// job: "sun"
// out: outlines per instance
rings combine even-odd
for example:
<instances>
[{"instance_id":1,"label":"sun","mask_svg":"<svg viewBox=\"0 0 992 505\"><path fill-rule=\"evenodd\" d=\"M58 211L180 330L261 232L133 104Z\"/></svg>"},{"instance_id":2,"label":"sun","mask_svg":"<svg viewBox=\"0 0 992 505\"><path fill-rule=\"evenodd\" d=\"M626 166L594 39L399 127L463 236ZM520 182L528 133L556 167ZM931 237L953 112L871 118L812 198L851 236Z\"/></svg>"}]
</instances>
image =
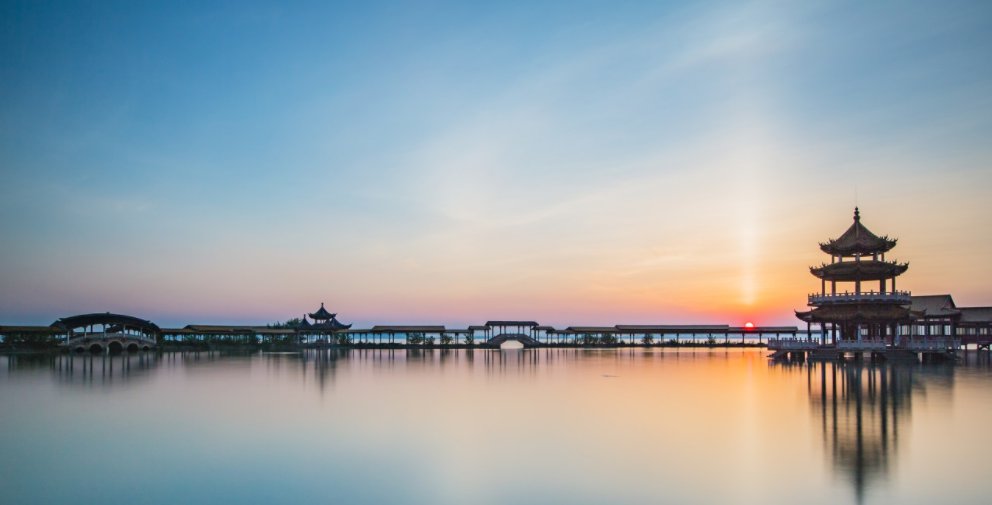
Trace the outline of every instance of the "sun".
<instances>
[{"instance_id":1,"label":"sun","mask_svg":"<svg viewBox=\"0 0 992 505\"><path fill-rule=\"evenodd\" d=\"M755 325L751 322L749 321L744 324L744 328L748 329L749 330L754 329Z\"/></svg>"}]
</instances>

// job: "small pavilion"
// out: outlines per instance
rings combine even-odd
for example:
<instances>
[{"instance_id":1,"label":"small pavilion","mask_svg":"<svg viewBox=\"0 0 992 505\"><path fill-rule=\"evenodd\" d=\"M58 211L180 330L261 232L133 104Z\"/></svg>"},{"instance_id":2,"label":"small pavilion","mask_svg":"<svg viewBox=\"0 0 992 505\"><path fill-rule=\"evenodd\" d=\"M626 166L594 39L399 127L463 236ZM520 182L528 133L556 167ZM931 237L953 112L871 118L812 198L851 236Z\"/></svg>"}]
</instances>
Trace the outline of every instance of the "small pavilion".
<instances>
[{"instance_id":1,"label":"small pavilion","mask_svg":"<svg viewBox=\"0 0 992 505\"><path fill-rule=\"evenodd\" d=\"M295 329L297 336L301 338L304 342L308 342L312 338L319 338L345 331L351 328L352 324L343 324L336 319L337 314L328 312L322 302L319 308L314 313L304 314L301 322ZM307 315L313 322L307 321Z\"/></svg>"}]
</instances>

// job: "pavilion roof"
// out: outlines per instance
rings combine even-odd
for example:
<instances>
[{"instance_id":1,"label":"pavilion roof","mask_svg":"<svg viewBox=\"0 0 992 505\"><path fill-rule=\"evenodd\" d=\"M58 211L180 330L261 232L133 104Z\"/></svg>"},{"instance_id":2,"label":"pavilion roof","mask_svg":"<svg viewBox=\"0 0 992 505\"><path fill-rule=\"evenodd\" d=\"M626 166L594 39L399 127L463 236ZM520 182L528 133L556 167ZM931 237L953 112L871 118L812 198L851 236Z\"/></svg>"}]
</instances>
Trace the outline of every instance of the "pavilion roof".
<instances>
[{"instance_id":1,"label":"pavilion roof","mask_svg":"<svg viewBox=\"0 0 992 505\"><path fill-rule=\"evenodd\" d=\"M333 314L329 319L322 321L316 322L303 328L307 330L330 330L334 331L347 329L351 328L351 324L347 324L340 323Z\"/></svg>"},{"instance_id":2,"label":"pavilion roof","mask_svg":"<svg viewBox=\"0 0 992 505\"><path fill-rule=\"evenodd\" d=\"M312 326L310 322L307 320L307 316L305 313L301 321L297 326L297 328L308 328Z\"/></svg>"},{"instance_id":3,"label":"pavilion roof","mask_svg":"<svg viewBox=\"0 0 992 505\"><path fill-rule=\"evenodd\" d=\"M874 254L888 251L896 246L896 239L890 239L886 236L877 236L865 227L860 220L860 212L856 206L854 214L854 222L839 238L830 240L826 243L821 243L820 247L823 252L833 255L847 256L855 254Z\"/></svg>"},{"instance_id":4,"label":"pavilion roof","mask_svg":"<svg viewBox=\"0 0 992 505\"><path fill-rule=\"evenodd\" d=\"M483 331L487 329L487 326L481 325L473 325L468 327L468 330L473 331Z\"/></svg>"},{"instance_id":5,"label":"pavilion roof","mask_svg":"<svg viewBox=\"0 0 992 505\"><path fill-rule=\"evenodd\" d=\"M95 313L79 315L61 318L54 322L51 326L69 329L78 328L97 324L104 325L124 325L151 333L156 333L161 330L157 325L149 321L132 316L106 312L104 313Z\"/></svg>"},{"instance_id":6,"label":"pavilion roof","mask_svg":"<svg viewBox=\"0 0 992 505\"><path fill-rule=\"evenodd\" d=\"M807 322L906 322L922 315L911 310L907 307L893 304L839 304L822 306L806 311L796 311L797 318Z\"/></svg>"},{"instance_id":7,"label":"pavilion roof","mask_svg":"<svg viewBox=\"0 0 992 505\"><path fill-rule=\"evenodd\" d=\"M923 295L911 297L911 310L922 313L922 317L949 317L958 315L961 313L956 307L953 299L950 294L944 294L940 295Z\"/></svg>"},{"instance_id":8,"label":"pavilion roof","mask_svg":"<svg viewBox=\"0 0 992 505\"><path fill-rule=\"evenodd\" d=\"M324 306L324 304L322 301L320 308L316 311L314 313L310 313L309 316L316 321L333 319L337 315L327 311Z\"/></svg>"},{"instance_id":9,"label":"pavilion roof","mask_svg":"<svg viewBox=\"0 0 992 505\"><path fill-rule=\"evenodd\" d=\"M873 260L869 259L860 261L845 261L822 265L818 267L810 267L811 274L822 279L840 281L867 280L875 280L886 279L900 275L908 269L908 263L900 264L896 262Z\"/></svg>"}]
</instances>

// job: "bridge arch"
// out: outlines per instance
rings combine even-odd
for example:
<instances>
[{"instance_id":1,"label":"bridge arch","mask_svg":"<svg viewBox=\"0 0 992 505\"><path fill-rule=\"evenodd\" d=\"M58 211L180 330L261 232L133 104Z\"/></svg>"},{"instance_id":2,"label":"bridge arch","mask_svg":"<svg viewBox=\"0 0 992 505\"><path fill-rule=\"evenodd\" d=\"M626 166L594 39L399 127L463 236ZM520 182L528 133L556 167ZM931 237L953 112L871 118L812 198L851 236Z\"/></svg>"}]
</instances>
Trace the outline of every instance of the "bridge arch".
<instances>
[{"instance_id":1,"label":"bridge arch","mask_svg":"<svg viewBox=\"0 0 992 505\"><path fill-rule=\"evenodd\" d=\"M487 343L492 346L503 349L514 349L539 347L541 344L529 336L524 334L508 334L504 333L496 336L488 340Z\"/></svg>"},{"instance_id":2,"label":"bridge arch","mask_svg":"<svg viewBox=\"0 0 992 505\"><path fill-rule=\"evenodd\" d=\"M89 345L87 349L92 353L94 354L103 353L104 349L103 345L97 342L94 342Z\"/></svg>"}]
</instances>

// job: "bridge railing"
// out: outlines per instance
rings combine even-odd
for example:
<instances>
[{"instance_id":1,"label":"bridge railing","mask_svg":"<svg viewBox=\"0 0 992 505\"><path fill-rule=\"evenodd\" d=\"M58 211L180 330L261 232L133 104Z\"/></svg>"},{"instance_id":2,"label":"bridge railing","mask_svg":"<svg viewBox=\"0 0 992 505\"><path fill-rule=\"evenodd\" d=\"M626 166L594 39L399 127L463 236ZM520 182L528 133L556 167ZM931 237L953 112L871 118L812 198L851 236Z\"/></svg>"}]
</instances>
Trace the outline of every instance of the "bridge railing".
<instances>
[{"instance_id":1,"label":"bridge railing","mask_svg":"<svg viewBox=\"0 0 992 505\"><path fill-rule=\"evenodd\" d=\"M155 339L151 337L139 335L132 335L121 333L88 333L69 338L65 345L75 345L88 342L101 342L111 340L123 340L138 341L147 344L154 345L157 343Z\"/></svg>"},{"instance_id":2,"label":"bridge railing","mask_svg":"<svg viewBox=\"0 0 992 505\"><path fill-rule=\"evenodd\" d=\"M836 343L837 350L854 351L860 351L883 350L887 348L888 344L887 340L883 339L865 339L861 340L841 340Z\"/></svg>"},{"instance_id":3,"label":"bridge railing","mask_svg":"<svg viewBox=\"0 0 992 505\"><path fill-rule=\"evenodd\" d=\"M949 337L943 337L935 338L932 337L928 338L922 338L906 339L900 342L900 346L912 351L920 352L953 350L958 349L961 345L961 339Z\"/></svg>"},{"instance_id":4,"label":"bridge railing","mask_svg":"<svg viewBox=\"0 0 992 505\"><path fill-rule=\"evenodd\" d=\"M810 338L774 338L768 340L767 347L771 350L810 350L815 349L820 346L820 342L818 340Z\"/></svg>"}]
</instances>

